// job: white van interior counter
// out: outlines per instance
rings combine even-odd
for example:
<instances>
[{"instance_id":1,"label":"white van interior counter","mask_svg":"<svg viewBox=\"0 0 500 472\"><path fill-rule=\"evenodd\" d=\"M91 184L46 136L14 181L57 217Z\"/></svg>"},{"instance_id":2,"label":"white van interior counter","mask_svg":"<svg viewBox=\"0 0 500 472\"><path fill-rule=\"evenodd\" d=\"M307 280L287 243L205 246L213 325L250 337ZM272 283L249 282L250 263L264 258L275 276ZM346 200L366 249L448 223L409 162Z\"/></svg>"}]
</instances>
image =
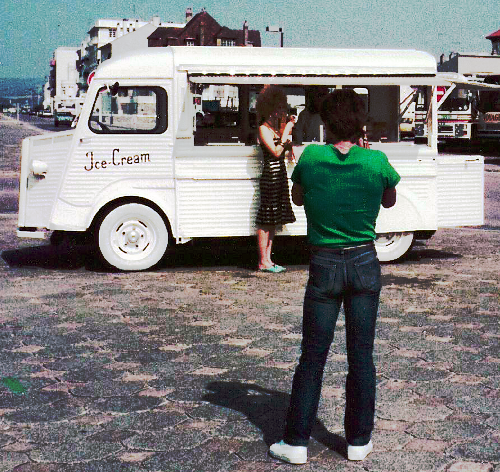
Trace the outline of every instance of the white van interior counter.
<instances>
[{"instance_id":1,"label":"white van interior counter","mask_svg":"<svg viewBox=\"0 0 500 472\"><path fill-rule=\"evenodd\" d=\"M434 57L424 52L404 50L380 50L214 47L168 47L146 49L143 53L109 59L98 67L90 85L77 125L73 130L26 138L23 142L22 153L18 235L22 237L42 237L50 231L54 242L71 233L84 234L94 242L103 261L113 267L124 270L143 270L151 268L162 259L168 247L201 237L251 236L255 233L255 216L259 200L258 182L261 171L261 152L257 142L256 96L264 84L280 84L286 92L290 114L299 114L304 109L306 89L319 86L355 88L365 100L369 117L367 132L371 147L382 150L402 177L395 207L381 210L377 223L377 248L381 261L396 260L408 252L416 238L429 238L439 227L483 225L483 157L477 156L439 155L437 149L437 104L435 91L437 85L468 84L464 77L437 74ZM423 86L428 99L426 118L427 142L420 145L401 139L400 90L402 86ZM303 208L293 207L298 221L282 228L281 235L300 236L307 234ZM297 158L307 143L294 147Z\"/></svg>"}]
</instances>

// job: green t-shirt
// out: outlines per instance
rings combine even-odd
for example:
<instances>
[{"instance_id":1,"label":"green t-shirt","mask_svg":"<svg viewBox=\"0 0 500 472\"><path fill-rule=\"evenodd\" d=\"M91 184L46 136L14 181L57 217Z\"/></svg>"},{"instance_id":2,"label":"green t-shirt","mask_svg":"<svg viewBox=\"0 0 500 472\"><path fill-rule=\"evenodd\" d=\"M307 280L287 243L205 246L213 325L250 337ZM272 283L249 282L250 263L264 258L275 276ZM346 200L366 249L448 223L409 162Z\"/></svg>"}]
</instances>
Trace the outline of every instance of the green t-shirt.
<instances>
[{"instance_id":1,"label":"green t-shirt","mask_svg":"<svg viewBox=\"0 0 500 472\"><path fill-rule=\"evenodd\" d=\"M332 145L320 145L312 144L305 148L293 172L291 179L302 187L304 196L304 205L307 218L309 243L316 246L333 247L351 246L376 239L375 224L380 208L382 196L385 189L395 187L401 178L388 161L387 156L382 152L354 146L344 155Z\"/></svg>"}]
</instances>

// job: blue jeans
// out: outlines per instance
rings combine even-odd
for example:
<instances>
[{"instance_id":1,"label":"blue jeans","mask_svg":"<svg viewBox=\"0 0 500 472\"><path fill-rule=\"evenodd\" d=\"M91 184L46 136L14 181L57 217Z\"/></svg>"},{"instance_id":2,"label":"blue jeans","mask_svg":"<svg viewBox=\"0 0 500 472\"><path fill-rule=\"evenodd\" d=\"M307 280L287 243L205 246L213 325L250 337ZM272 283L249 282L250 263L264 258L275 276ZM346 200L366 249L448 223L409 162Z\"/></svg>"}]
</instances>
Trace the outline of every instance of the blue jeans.
<instances>
[{"instance_id":1,"label":"blue jeans","mask_svg":"<svg viewBox=\"0 0 500 472\"><path fill-rule=\"evenodd\" d=\"M374 337L381 285L381 270L374 246L370 245L342 249L314 248L310 260L310 269L303 310L303 335L300 359L293 378L291 399L287 417L284 440L290 445L307 446L315 421L321 392L323 373L341 305L344 303L348 368L346 383L346 399L344 423L346 439L350 445L361 446L369 442L374 423L376 374L373 358Z\"/></svg>"}]
</instances>

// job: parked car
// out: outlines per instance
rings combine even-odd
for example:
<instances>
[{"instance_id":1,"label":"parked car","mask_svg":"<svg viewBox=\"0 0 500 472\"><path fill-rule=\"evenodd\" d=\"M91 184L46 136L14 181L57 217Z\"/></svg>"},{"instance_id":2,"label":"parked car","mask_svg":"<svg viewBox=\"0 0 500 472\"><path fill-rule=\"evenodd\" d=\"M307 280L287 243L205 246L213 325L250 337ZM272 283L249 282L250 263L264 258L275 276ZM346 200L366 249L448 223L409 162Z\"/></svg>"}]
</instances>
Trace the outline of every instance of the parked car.
<instances>
[{"instance_id":1,"label":"parked car","mask_svg":"<svg viewBox=\"0 0 500 472\"><path fill-rule=\"evenodd\" d=\"M56 111L54 115L54 124L57 128L60 124L64 125L71 126L72 122L73 122L74 116L71 112L66 111L62 111L58 112Z\"/></svg>"}]
</instances>

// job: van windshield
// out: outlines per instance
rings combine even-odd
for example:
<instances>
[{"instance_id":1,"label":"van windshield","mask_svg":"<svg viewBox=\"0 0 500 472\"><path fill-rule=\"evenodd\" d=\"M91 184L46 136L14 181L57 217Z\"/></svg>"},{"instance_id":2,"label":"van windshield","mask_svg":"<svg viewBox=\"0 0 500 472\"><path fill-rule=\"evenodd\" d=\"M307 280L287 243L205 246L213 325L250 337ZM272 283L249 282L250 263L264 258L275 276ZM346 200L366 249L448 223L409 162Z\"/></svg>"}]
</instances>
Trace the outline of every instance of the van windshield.
<instances>
[{"instance_id":1,"label":"van windshield","mask_svg":"<svg viewBox=\"0 0 500 472\"><path fill-rule=\"evenodd\" d=\"M467 111L472 103L474 98L472 92L464 89L454 89L451 93L446 99L443 104L439 106L440 111L447 111L451 112L456 111Z\"/></svg>"},{"instance_id":2,"label":"van windshield","mask_svg":"<svg viewBox=\"0 0 500 472\"><path fill-rule=\"evenodd\" d=\"M481 91L479 95L479 110L485 113L490 112L500 112L500 92L494 91Z\"/></svg>"}]
</instances>

